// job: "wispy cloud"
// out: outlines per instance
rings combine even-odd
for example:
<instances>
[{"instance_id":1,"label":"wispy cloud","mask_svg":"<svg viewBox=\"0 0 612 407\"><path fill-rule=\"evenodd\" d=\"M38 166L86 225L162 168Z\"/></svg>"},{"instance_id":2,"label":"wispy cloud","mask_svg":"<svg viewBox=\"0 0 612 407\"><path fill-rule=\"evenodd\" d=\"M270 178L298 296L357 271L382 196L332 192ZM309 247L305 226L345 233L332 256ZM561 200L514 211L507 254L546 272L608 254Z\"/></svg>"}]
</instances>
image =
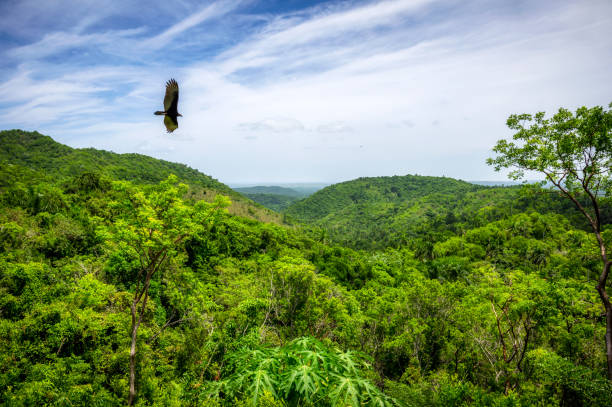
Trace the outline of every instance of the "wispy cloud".
<instances>
[{"instance_id":1,"label":"wispy cloud","mask_svg":"<svg viewBox=\"0 0 612 407\"><path fill-rule=\"evenodd\" d=\"M220 55L220 68L226 75L240 70L257 68L263 66L277 66L276 72L280 69L286 70L292 67L304 67L308 68L332 59L336 64L342 63L347 54L355 54L350 50L365 49L358 39L370 38L368 42L372 41L373 35L372 31L378 28L400 23L407 15L432 2L431 0L400 0L376 3L353 9L343 10L332 13L316 9L316 13L307 17L304 21L290 20L294 23L288 26L282 17L272 22L261 33Z\"/></svg>"},{"instance_id":2,"label":"wispy cloud","mask_svg":"<svg viewBox=\"0 0 612 407\"><path fill-rule=\"evenodd\" d=\"M176 37L186 31L204 22L205 21L221 17L225 15L236 8L242 2L237 0L227 0L225 1L218 1L204 7L175 24L159 34L146 40L142 45L148 48L158 49L164 46Z\"/></svg>"},{"instance_id":3,"label":"wispy cloud","mask_svg":"<svg viewBox=\"0 0 612 407\"><path fill-rule=\"evenodd\" d=\"M283 133L304 130L303 124L298 120L291 118L267 118L257 122L252 122L238 123L237 130L260 131L269 131L277 133Z\"/></svg>"},{"instance_id":4,"label":"wispy cloud","mask_svg":"<svg viewBox=\"0 0 612 407\"><path fill-rule=\"evenodd\" d=\"M344 133L354 131L351 127L345 123L340 121L325 123L317 126L317 131L323 133Z\"/></svg>"},{"instance_id":5,"label":"wispy cloud","mask_svg":"<svg viewBox=\"0 0 612 407\"><path fill-rule=\"evenodd\" d=\"M144 32L143 28L132 29L113 31L108 31L103 33L87 34L83 34L64 32L55 32L47 34L40 40L34 43L10 49L6 53L11 57L22 60L41 59L73 48L82 47L93 48L99 46L117 46L119 41Z\"/></svg>"}]
</instances>

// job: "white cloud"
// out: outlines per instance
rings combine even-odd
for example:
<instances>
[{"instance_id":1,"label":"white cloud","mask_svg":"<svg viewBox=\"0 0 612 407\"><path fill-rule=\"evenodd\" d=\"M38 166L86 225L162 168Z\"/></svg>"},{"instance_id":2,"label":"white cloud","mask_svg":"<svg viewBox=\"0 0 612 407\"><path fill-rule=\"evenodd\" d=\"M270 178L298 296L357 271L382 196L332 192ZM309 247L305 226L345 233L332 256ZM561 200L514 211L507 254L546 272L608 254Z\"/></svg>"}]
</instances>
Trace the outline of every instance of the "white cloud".
<instances>
[{"instance_id":1,"label":"white cloud","mask_svg":"<svg viewBox=\"0 0 612 407\"><path fill-rule=\"evenodd\" d=\"M352 127L343 122L338 121L332 122L322 124L317 127L317 131L323 133L345 133L353 131Z\"/></svg>"},{"instance_id":2,"label":"white cloud","mask_svg":"<svg viewBox=\"0 0 612 407\"><path fill-rule=\"evenodd\" d=\"M277 133L284 133L304 130L303 124L298 120L291 118L285 118L282 117L278 118L267 118L257 122L250 122L238 123L237 130L260 131L269 131Z\"/></svg>"},{"instance_id":3,"label":"white cloud","mask_svg":"<svg viewBox=\"0 0 612 407\"><path fill-rule=\"evenodd\" d=\"M208 6L181 17L156 36L147 31L111 30L101 32L49 32L37 42L8 51L17 59L40 58L74 47L97 47L112 55L127 55L120 65L105 65L101 58L92 65L68 66L51 62L25 63L0 85L0 92L12 108L0 107L0 121L67 136L73 143L84 143L125 152L145 148L153 155L186 163L224 181L272 180L335 181L359 176L419 173L474 179L499 178L484 162L496 140L510 135L504 124L508 114L608 103L612 92L609 67L612 62L612 4L601 0L586 3L550 2L542 6L524 4L525 9L513 13L495 3L400 1L372 2L361 6L347 3L263 19L249 35L200 54L188 48L170 58L160 58L140 43L173 45L190 35L189 47L201 40L196 25L225 25L220 15L232 18L242 10L233 2L228 6ZM181 87L179 131L168 137L160 120L151 113L161 105L164 81L175 76ZM118 40L121 50L111 50L110 38Z\"/></svg>"}]
</instances>

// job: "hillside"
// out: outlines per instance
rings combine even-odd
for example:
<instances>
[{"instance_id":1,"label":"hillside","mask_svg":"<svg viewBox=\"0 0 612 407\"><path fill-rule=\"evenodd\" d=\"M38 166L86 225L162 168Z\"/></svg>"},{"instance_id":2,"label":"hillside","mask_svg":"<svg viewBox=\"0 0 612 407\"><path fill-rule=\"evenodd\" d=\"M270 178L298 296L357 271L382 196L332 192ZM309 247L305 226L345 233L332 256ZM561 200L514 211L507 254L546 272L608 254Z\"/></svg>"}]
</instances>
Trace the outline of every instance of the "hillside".
<instances>
[{"instance_id":1,"label":"hillside","mask_svg":"<svg viewBox=\"0 0 612 407\"><path fill-rule=\"evenodd\" d=\"M550 212L564 213L578 227L585 227L584 222L569 201L553 194L517 187L487 187L449 178L407 175L388 177L362 178L326 187L307 198L290 205L284 212L291 218L311 227L317 235L323 234L326 239L350 247L360 249L381 249L406 245L429 256L434 243L448 238L461 231L493 221L503 219L525 210L536 210L543 213ZM606 219L610 218L609 208L606 208Z\"/></svg>"},{"instance_id":2,"label":"hillside","mask_svg":"<svg viewBox=\"0 0 612 407\"><path fill-rule=\"evenodd\" d=\"M456 217L448 215L467 197L489 188L450 178L407 175L403 176L361 178L329 186L302 200L288 207L285 212L289 217L312 227L323 229L326 238L347 246L360 249L378 249L408 244L411 240L428 235L428 240L432 240L434 234L448 235L447 230L457 221ZM483 200L482 205L486 206L487 202Z\"/></svg>"},{"instance_id":3,"label":"hillside","mask_svg":"<svg viewBox=\"0 0 612 407\"><path fill-rule=\"evenodd\" d=\"M149 184L157 183L165 179L171 174L177 175L178 179L191 187L190 194L195 198L203 198L211 201L218 192L232 199L231 212L266 221L280 222L280 216L271 211L256 204L215 179L183 164L175 163L139 154L120 154L91 148L75 149L57 142L50 137L39 133L19 130L0 131L0 165L5 164L17 165L32 171L39 171L47 177L59 181L66 180L84 173L95 173L114 179L131 181L136 183Z\"/></svg>"},{"instance_id":4,"label":"hillside","mask_svg":"<svg viewBox=\"0 0 612 407\"><path fill-rule=\"evenodd\" d=\"M291 205L285 213L300 221L311 222L322 219L329 215L344 210L348 207L358 205L367 205L371 203L389 203L394 204L404 202L436 192L445 192L457 194L478 190L482 187L462 181L443 177L428 177L413 175L400 176L361 178L332 185L318 191L306 199Z\"/></svg>"}]
</instances>

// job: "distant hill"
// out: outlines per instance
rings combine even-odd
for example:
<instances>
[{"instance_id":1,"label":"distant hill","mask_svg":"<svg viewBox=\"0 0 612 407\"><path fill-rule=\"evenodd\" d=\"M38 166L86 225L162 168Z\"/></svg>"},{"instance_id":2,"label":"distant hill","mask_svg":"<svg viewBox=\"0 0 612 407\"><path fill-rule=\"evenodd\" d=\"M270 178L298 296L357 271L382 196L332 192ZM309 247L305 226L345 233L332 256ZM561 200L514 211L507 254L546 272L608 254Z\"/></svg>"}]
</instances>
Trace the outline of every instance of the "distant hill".
<instances>
[{"instance_id":1,"label":"distant hill","mask_svg":"<svg viewBox=\"0 0 612 407\"><path fill-rule=\"evenodd\" d=\"M318 191L306 199L292 205L286 210L287 214L301 221L310 222L322 219L331 214L346 210L347 206L364 205L375 203L401 203L436 192L443 192L462 193L479 190L484 187L446 177L432 177L412 175L405 176L379 177L366 177L329 186Z\"/></svg>"},{"instance_id":2,"label":"distant hill","mask_svg":"<svg viewBox=\"0 0 612 407\"><path fill-rule=\"evenodd\" d=\"M523 182L511 181L480 181L476 180L476 181L473 180L468 182L479 185L488 186L512 186L521 185L522 183Z\"/></svg>"},{"instance_id":3,"label":"distant hill","mask_svg":"<svg viewBox=\"0 0 612 407\"><path fill-rule=\"evenodd\" d=\"M327 186L332 184L328 182L326 183L316 182L304 182L300 183L295 183L277 184L283 187L289 188L296 191L303 196L309 196Z\"/></svg>"},{"instance_id":4,"label":"distant hill","mask_svg":"<svg viewBox=\"0 0 612 407\"><path fill-rule=\"evenodd\" d=\"M575 215L575 211L570 202L550 193L533 195L523 190L519 186L493 187L478 185L450 178L408 175L387 177L361 178L329 186L302 200L291 204L284 212L289 218L320 230L326 239L357 249L380 249L408 244L419 238L423 245L433 247L433 243L447 238L461 231L480 226L492 221L508 217L520 211L535 209L543 213L551 211ZM580 224L579 218L574 224Z\"/></svg>"},{"instance_id":5,"label":"distant hill","mask_svg":"<svg viewBox=\"0 0 612 407\"><path fill-rule=\"evenodd\" d=\"M229 196L234 201L230 211L236 214L255 218L260 220L280 222L280 216L256 204L215 179L183 164L175 163L139 154L120 154L91 148L75 149L57 142L50 137L39 133L19 130L0 131L0 164L9 164L21 166L33 171L39 171L47 177L57 180L68 179L86 172L95 172L113 179L125 180L145 184L158 183L172 173L191 187L191 195L196 198L210 199L219 193Z\"/></svg>"},{"instance_id":6,"label":"distant hill","mask_svg":"<svg viewBox=\"0 0 612 407\"><path fill-rule=\"evenodd\" d=\"M291 188L279 186L261 186L239 187L232 188L254 201L272 210L279 212L285 209L293 203L310 195L321 188L319 186L295 184L296 188Z\"/></svg>"},{"instance_id":7,"label":"distant hill","mask_svg":"<svg viewBox=\"0 0 612 407\"><path fill-rule=\"evenodd\" d=\"M232 189L243 194L265 194L280 195L294 197L301 197L305 196L305 195L293 189L279 186L255 186L251 187L237 187Z\"/></svg>"},{"instance_id":8,"label":"distant hill","mask_svg":"<svg viewBox=\"0 0 612 407\"><path fill-rule=\"evenodd\" d=\"M246 193L242 195L244 195L251 200L260 204L265 207L275 211L280 212L292 204L293 203L303 198L299 197L284 195L275 194L255 193Z\"/></svg>"}]
</instances>

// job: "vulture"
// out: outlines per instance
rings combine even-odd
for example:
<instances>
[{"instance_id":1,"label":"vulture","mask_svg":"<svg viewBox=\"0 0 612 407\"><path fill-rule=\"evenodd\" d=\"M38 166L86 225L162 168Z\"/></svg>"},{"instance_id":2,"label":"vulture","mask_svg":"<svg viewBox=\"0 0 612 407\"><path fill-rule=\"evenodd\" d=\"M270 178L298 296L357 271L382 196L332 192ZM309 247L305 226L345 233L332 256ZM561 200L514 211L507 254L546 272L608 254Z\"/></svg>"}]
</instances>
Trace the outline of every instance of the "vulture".
<instances>
[{"instance_id":1,"label":"vulture","mask_svg":"<svg viewBox=\"0 0 612 407\"><path fill-rule=\"evenodd\" d=\"M178 124L177 117L183 117L177 110L179 95L179 90L178 83L173 78L166 82L166 89L164 99L164 111L155 111L154 115L164 115L164 123L169 134L178 128Z\"/></svg>"}]
</instances>

